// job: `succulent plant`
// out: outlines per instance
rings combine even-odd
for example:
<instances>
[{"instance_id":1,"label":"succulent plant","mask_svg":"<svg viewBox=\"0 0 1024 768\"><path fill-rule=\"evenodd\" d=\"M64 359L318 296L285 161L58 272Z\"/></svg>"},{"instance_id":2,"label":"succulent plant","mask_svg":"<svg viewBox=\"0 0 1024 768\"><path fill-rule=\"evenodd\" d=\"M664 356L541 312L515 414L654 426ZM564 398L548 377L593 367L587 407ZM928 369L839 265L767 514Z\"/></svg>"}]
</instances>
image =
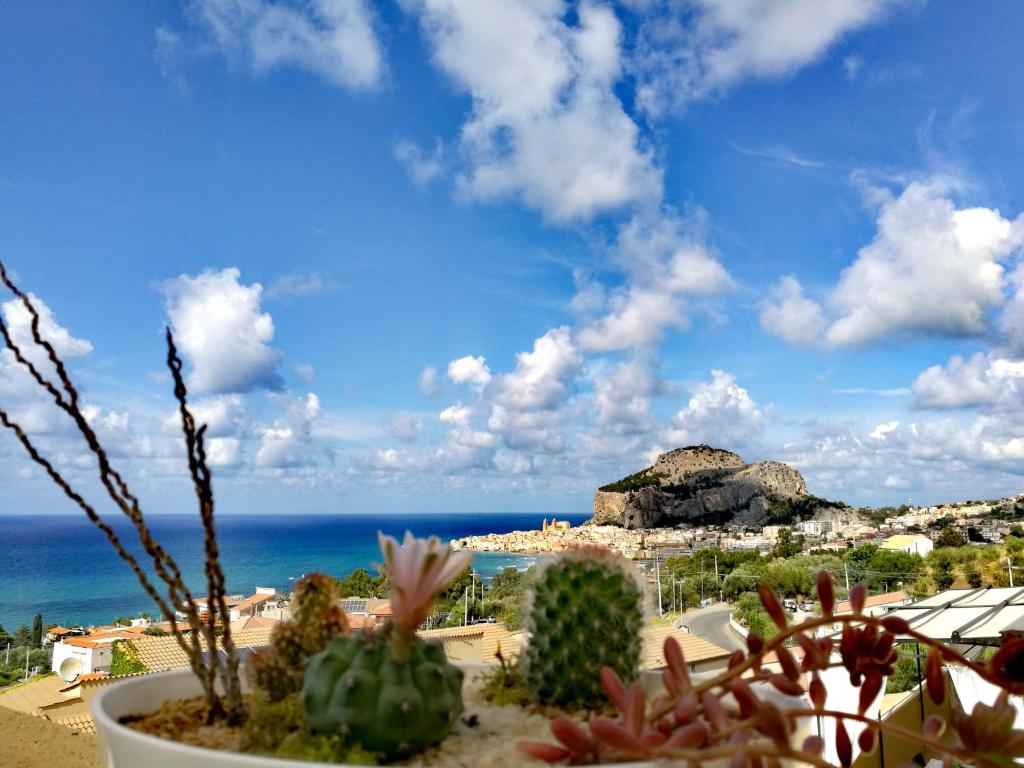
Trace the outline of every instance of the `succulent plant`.
<instances>
[{"instance_id":1,"label":"succulent plant","mask_svg":"<svg viewBox=\"0 0 1024 768\"><path fill-rule=\"evenodd\" d=\"M637 676L641 646L640 631L643 623L642 587L634 570L626 561L609 550L598 547L580 547L564 551L554 558L538 573L531 595L527 621L532 638L522 660L525 687L534 701L572 709L594 709L608 702L599 677L602 668L609 667L623 680L631 683Z\"/></svg>"},{"instance_id":2,"label":"succulent plant","mask_svg":"<svg viewBox=\"0 0 1024 768\"><path fill-rule=\"evenodd\" d=\"M392 634L397 628L386 630L333 639L325 651L312 658L307 666L303 697L307 724L316 733L336 733L370 751L381 753L389 758L418 752L436 743L446 735L462 710L462 671L447 662L440 643L418 639L409 645L405 661L394 659Z\"/></svg>"},{"instance_id":3,"label":"succulent plant","mask_svg":"<svg viewBox=\"0 0 1024 768\"><path fill-rule=\"evenodd\" d=\"M254 686L264 691L272 702L280 701L289 695L297 692L302 688L304 664L309 657L325 648L331 639L346 634L349 628L344 613L339 607L336 580L323 574L310 574L296 584L293 597L293 615L291 620L279 623L273 631L270 648L259 653L250 661L249 669Z\"/></svg>"},{"instance_id":4,"label":"succulent plant","mask_svg":"<svg viewBox=\"0 0 1024 768\"><path fill-rule=\"evenodd\" d=\"M415 636L440 592L467 566L472 555L453 552L436 538L421 540L407 532L402 547L393 537L379 535L380 544L391 579L392 623L378 631L335 638L306 664L302 694L306 722L315 733L342 735L346 741L390 758L414 753L443 740L462 711L462 671L447 662L441 644Z\"/></svg>"}]
</instances>

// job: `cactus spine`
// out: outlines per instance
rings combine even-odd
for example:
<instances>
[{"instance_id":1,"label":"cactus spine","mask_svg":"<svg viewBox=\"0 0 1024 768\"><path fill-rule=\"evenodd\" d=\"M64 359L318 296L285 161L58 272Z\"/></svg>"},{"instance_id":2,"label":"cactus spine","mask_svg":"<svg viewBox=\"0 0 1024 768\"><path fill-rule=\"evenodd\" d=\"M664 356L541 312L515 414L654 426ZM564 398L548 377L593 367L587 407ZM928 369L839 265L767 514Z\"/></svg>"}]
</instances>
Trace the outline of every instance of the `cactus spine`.
<instances>
[{"instance_id":1,"label":"cactus spine","mask_svg":"<svg viewBox=\"0 0 1024 768\"><path fill-rule=\"evenodd\" d=\"M331 639L349 632L347 621L338 603L339 598L336 580L324 574L309 574L295 585L293 597L293 616L291 620L279 623L272 633L270 647L256 655L249 664L249 672L254 686L267 694L271 702L277 702L300 690L303 682L303 666L310 656L324 649Z\"/></svg>"},{"instance_id":2,"label":"cactus spine","mask_svg":"<svg viewBox=\"0 0 1024 768\"><path fill-rule=\"evenodd\" d=\"M307 724L317 733L336 733L370 751L380 753L389 758L416 753L438 742L448 733L462 711L462 672L447 662L441 644L417 638L407 646L405 660L395 659L389 630L333 639L325 651L312 658L307 667L303 696Z\"/></svg>"},{"instance_id":3,"label":"cactus spine","mask_svg":"<svg viewBox=\"0 0 1024 768\"><path fill-rule=\"evenodd\" d=\"M533 700L573 710L598 708L608 701L599 681L601 668L609 666L627 683L637 678L641 646L640 630L643 624L642 587L631 565L610 551L600 547L582 547L565 551L551 560L538 574L531 595L527 621L532 638L522 660L524 684Z\"/></svg>"},{"instance_id":4,"label":"cactus spine","mask_svg":"<svg viewBox=\"0 0 1024 768\"><path fill-rule=\"evenodd\" d=\"M407 533L401 548L392 537L378 535L392 584L390 599L395 620L379 631L332 639L324 650L310 659L306 666L302 694L306 722L315 733L341 735L346 741L391 759L415 753L444 739L462 711L462 672L447 662L441 644L416 637L416 632L439 593L461 573L472 557L467 553L454 553L437 539L420 540Z\"/></svg>"}]
</instances>

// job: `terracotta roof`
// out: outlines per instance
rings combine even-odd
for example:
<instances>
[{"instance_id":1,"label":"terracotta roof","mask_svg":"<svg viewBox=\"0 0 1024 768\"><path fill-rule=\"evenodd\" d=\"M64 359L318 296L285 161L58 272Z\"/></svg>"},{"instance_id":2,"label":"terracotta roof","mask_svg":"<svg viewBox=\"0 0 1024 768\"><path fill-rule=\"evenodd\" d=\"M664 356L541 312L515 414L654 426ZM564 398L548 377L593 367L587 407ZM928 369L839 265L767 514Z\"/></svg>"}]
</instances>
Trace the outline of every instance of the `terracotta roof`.
<instances>
[{"instance_id":1,"label":"terracotta roof","mask_svg":"<svg viewBox=\"0 0 1024 768\"><path fill-rule=\"evenodd\" d=\"M91 715L78 715L60 718L56 718L44 716L44 719L48 719L55 723L66 727L76 732L96 736L96 730L95 723Z\"/></svg>"},{"instance_id":2,"label":"terracotta roof","mask_svg":"<svg viewBox=\"0 0 1024 768\"><path fill-rule=\"evenodd\" d=\"M892 550L898 550L916 543L921 540L929 541L928 537L920 534L898 534L887 538L881 545L881 549Z\"/></svg>"},{"instance_id":3,"label":"terracotta roof","mask_svg":"<svg viewBox=\"0 0 1024 768\"><path fill-rule=\"evenodd\" d=\"M641 668L652 670L661 669L666 666L663 650L663 645L666 638L672 636L677 640L683 652L684 659L691 664L730 656L730 652L700 637L670 626L658 626L656 627L645 627L641 632L643 646L641 658Z\"/></svg>"},{"instance_id":4,"label":"terracotta roof","mask_svg":"<svg viewBox=\"0 0 1024 768\"><path fill-rule=\"evenodd\" d=\"M233 634L250 630L263 629L272 630L279 622L275 619L267 617L255 616L250 616L241 618L231 622L230 627Z\"/></svg>"},{"instance_id":5,"label":"terracotta roof","mask_svg":"<svg viewBox=\"0 0 1024 768\"><path fill-rule=\"evenodd\" d=\"M60 626L54 626L47 630L46 635L55 634L53 635L67 633L73 631L72 629Z\"/></svg>"},{"instance_id":6,"label":"terracotta roof","mask_svg":"<svg viewBox=\"0 0 1024 768\"><path fill-rule=\"evenodd\" d=\"M903 603L911 599L909 593L902 591L892 592L876 595L868 596L865 601L865 608L868 608L891 603ZM839 601L836 606L834 613L838 614L851 612L852 609L850 601Z\"/></svg>"},{"instance_id":7,"label":"terracotta roof","mask_svg":"<svg viewBox=\"0 0 1024 768\"><path fill-rule=\"evenodd\" d=\"M132 640L136 650L139 660L149 672L155 672L188 667L189 663L187 655L173 636L165 637L142 636ZM269 644L272 630L268 628L258 628L256 629L247 629L232 635L236 646L240 648L262 647ZM201 647L205 650L207 645L201 640Z\"/></svg>"},{"instance_id":8,"label":"terracotta roof","mask_svg":"<svg viewBox=\"0 0 1024 768\"><path fill-rule=\"evenodd\" d=\"M376 621L373 617L357 614L346 614L346 619L349 627L354 630L371 629L376 626Z\"/></svg>"},{"instance_id":9,"label":"terracotta roof","mask_svg":"<svg viewBox=\"0 0 1024 768\"><path fill-rule=\"evenodd\" d=\"M452 638L460 638L481 641L481 661L488 662L496 660L496 653L500 647L506 660L519 652L519 640L512 640L512 634L508 631L503 623L488 623L421 631L416 634L422 637L442 640Z\"/></svg>"},{"instance_id":10,"label":"terracotta roof","mask_svg":"<svg viewBox=\"0 0 1024 768\"><path fill-rule=\"evenodd\" d=\"M275 595L257 593L243 600L232 607L238 610L242 610L272 600Z\"/></svg>"},{"instance_id":11,"label":"terracotta roof","mask_svg":"<svg viewBox=\"0 0 1024 768\"><path fill-rule=\"evenodd\" d=\"M394 614L390 601L386 601L369 610L372 616L393 616Z\"/></svg>"},{"instance_id":12,"label":"terracotta roof","mask_svg":"<svg viewBox=\"0 0 1024 768\"><path fill-rule=\"evenodd\" d=\"M69 696L61 692L66 683L59 675L51 674L24 684L14 686L0 694L0 706L9 709L25 713L31 713L38 708L61 702L67 701Z\"/></svg>"}]
</instances>

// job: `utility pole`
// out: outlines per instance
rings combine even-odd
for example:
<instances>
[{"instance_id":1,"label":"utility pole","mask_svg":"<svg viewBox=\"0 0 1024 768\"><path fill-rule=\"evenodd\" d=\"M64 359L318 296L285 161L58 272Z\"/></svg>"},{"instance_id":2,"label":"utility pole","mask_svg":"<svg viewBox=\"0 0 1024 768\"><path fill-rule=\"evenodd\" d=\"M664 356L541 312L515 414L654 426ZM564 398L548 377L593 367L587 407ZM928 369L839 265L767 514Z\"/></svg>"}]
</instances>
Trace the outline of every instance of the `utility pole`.
<instances>
[{"instance_id":1,"label":"utility pole","mask_svg":"<svg viewBox=\"0 0 1024 768\"><path fill-rule=\"evenodd\" d=\"M704 558L702 553L701 555L701 598L702 604L704 599Z\"/></svg>"},{"instance_id":2,"label":"utility pole","mask_svg":"<svg viewBox=\"0 0 1024 768\"><path fill-rule=\"evenodd\" d=\"M9 664L10 656L11 642L9 641L7 645L6 655L5 662L5 672Z\"/></svg>"},{"instance_id":3,"label":"utility pole","mask_svg":"<svg viewBox=\"0 0 1024 768\"><path fill-rule=\"evenodd\" d=\"M658 605L659 617L663 616L662 596L660 576L660 555L659 550L655 549L656 563L656 579L658 598Z\"/></svg>"},{"instance_id":4,"label":"utility pole","mask_svg":"<svg viewBox=\"0 0 1024 768\"><path fill-rule=\"evenodd\" d=\"M27 681L29 678L29 648L30 647L26 646L25 667L25 675L24 679Z\"/></svg>"},{"instance_id":5,"label":"utility pole","mask_svg":"<svg viewBox=\"0 0 1024 768\"><path fill-rule=\"evenodd\" d=\"M844 564L844 569L845 583L847 594L849 595L850 586L849 581L849 573L848 564Z\"/></svg>"},{"instance_id":6,"label":"utility pole","mask_svg":"<svg viewBox=\"0 0 1024 768\"><path fill-rule=\"evenodd\" d=\"M714 556L715 574L715 584L720 594L720 603L722 600L722 592L719 580L719 576L717 560L717 552Z\"/></svg>"},{"instance_id":7,"label":"utility pole","mask_svg":"<svg viewBox=\"0 0 1024 768\"><path fill-rule=\"evenodd\" d=\"M467 587L464 592L464 626L468 625L468 597L469 593Z\"/></svg>"},{"instance_id":8,"label":"utility pole","mask_svg":"<svg viewBox=\"0 0 1024 768\"><path fill-rule=\"evenodd\" d=\"M1009 586L1012 587L1014 586L1013 579L1012 570L1012 566L1009 557L1007 561L1007 566L1009 578Z\"/></svg>"}]
</instances>

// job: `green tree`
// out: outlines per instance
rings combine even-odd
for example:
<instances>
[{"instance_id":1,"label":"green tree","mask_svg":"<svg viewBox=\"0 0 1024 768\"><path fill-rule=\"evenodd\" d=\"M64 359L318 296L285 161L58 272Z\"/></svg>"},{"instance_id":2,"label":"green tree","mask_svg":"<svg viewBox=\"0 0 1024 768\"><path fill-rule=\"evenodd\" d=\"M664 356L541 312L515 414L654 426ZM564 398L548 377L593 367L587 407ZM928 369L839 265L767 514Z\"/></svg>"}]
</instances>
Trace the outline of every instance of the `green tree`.
<instances>
[{"instance_id":1,"label":"green tree","mask_svg":"<svg viewBox=\"0 0 1024 768\"><path fill-rule=\"evenodd\" d=\"M27 625L20 625L12 637L12 645L16 647L27 647L31 645L31 640L32 636L30 627Z\"/></svg>"},{"instance_id":2,"label":"green tree","mask_svg":"<svg viewBox=\"0 0 1024 768\"><path fill-rule=\"evenodd\" d=\"M1008 535L1024 540L1024 526L1018 523L1015 523L1010 526Z\"/></svg>"},{"instance_id":3,"label":"green tree","mask_svg":"<svg viewBox=\"0 0 1024 768\"><path fill-rule=\"evenodd\" d=\"M34 616L31 633L31 641L32 647L39 648L42 646L43 625L41 613Z\"/></svg>"},{"instance_id":4,"label":"green tree","mask_svg":"<svg viewBox=\"0 0 1024 768\"><path fill-rule=\"evenodd\" d=\"M740 624L745 627L751 632L757 633L766 639L773 637L779 631L762 606L758 594L751 592L745 592L738 600L732 617Z\"/></svg>"},{"instance_id":5,"label":"green tree","mask_svg":"<svg viewBox=\"0 0 1024 768\"><path fill-rule=\"evenodd\" d=\"M935 541L935 548L958 548L966 545L966 539L960 532L953 528L948 526L943 528Z\"/></svg>"},{"instance_id":6,"label":"green tree","mask_svg":"<svg viewBox=\"0 0 1024 768\"><path fill-rule=\"evenodd\" d=\"M781 528L778 533L775 545L772 551L773 556L777 558L787 558L801 553L804 545L805 537L802 535L793 536L792 532L790 528Z\"/></svg>"},{"instance_id":7,"label":"green tree","mask_svg":"<svg viewBox=\"0 0 1024 768\"><path fill-rule=\"evenodd\" d=\"M973 588L981 588L983 581L981 573L975 568L971 567L965 574L969 586Z\"/></svg>"},{"instance_id":8,"label":"green tree","mask_svg":"<svg viewBox=\"0 0 1024 768\"><path fill-rule=\"evenodd\" d=\"M381 597L382 577L372 575L363 568L357 568L343 578L338 580L339 593L344 597L357 597L370 598Z\"/></svg>"},{"instance_id":9,"label":"green tree","mask_svg":"<svg viewBox=\"0 0 1024 768\"><path fill-rule=\"evenodd\" d=\"M886 682L885 693L901 693L912 689L919 683L917 662L913 657L905 656L901 654L896 663L893 674L889 676Z\"/></svg>"},{"instance_id":10,"label":"green tree","mask_svg":"<svg viewBox=\"0 0 1024 768\"><path fill-rule=\"evenodd\" d=\"M4 629L3 625L0 625L0 645L6 646L7 643L12 641L11 635Z\"/></svg>"},{"instance_id":11,"label":"green tree","mask_svg":"<svg viewBox=\"0 0 1024 768\"><path fill-rule=\"evenodd\" d=\"M969 526L967 529L967 540L974 543L981 543L985 542L985 539L976 526Z\"/></svg>"},{"instance_id":12,"label":"green tree","mask_svg":"<svg viewBox=\"0 0 1024 768\"><path fill-rule=\"evenodd\" d=\"M952 572L948 570L937 570L932 575L938 590L943 591L949 589L954 582L955 578Z\"/></svg>"}]
</instances>

